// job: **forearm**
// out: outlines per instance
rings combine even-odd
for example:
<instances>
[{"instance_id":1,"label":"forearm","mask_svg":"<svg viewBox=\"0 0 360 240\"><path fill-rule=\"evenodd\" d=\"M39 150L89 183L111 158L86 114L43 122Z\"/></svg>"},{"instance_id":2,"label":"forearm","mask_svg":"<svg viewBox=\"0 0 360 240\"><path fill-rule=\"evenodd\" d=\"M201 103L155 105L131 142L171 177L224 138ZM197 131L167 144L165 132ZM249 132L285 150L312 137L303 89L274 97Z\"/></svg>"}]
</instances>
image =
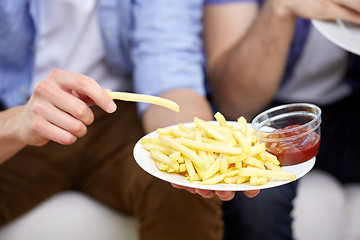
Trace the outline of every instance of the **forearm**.
<instances>
[{"instance_id":1,"label":"forearm","mask_svg":"<svg viewBox=\"0 0 360 240\"><path fill-rule=\"evenodd\" d=\"M191 122L193 121L194 115L198 117L205 120L213 120L213 114L208 102L206 99L193 91L189 89L176 89L167 92L161 95L161 97L165 97L178 103L180 107L180 112L175 112L171 110L158 106L152 105L145 111L143 118L143 125L146 132L150 132L155 130L158 128L172 125L180 123Z\"/></svg>"},{"instance_id":2,"label":"forearm","mask_svg":"<svg viewBox=\"0 0 360 240\"><path fill-rule=\"evenodd\" d=\"M0 164L1 164L10 158L20 150L27 145L23 143L16 137L15 130L15 122L13 116L17 115L20 110L23 107L21 106L19 107L18 107L3 111L0 112L0 147Z\"/></svg>"},{"instance_id":3,"label":"forearm","mask_svg":"<svg viewBox=\"0 0 360 240\"><path fill-rule=\"evenodd\" d=\"M211 84L214 89L214 97L222 112L229 118L234 119L238 117L239 113L250 119L272 99L279 85L286 62L288 50L291 42L295 24L295 17L278 8L279 1L268 1L261 10L258 16L246 34L239 41L220 56L217 61L208 67Z\"/></svg>"}]
</instances>

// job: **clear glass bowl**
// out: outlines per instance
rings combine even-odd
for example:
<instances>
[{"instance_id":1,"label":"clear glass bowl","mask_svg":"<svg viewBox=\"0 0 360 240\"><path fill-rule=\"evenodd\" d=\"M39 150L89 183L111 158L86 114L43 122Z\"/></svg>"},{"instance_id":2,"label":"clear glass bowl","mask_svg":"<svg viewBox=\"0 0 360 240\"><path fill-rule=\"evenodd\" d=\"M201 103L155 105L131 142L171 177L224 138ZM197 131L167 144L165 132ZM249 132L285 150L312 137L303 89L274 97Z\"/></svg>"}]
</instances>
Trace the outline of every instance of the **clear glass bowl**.
<instances>
[{"instance_id":1,"label":"clear glass bowl","mask_svg":"<svg viewBox=\"0 0 360 240\"><path fill-rule=\"evenodd\" d=\"M295 103L278 106L265 111L255 117L252 122L252 126L260 140L266 144L267 151L277 156L282 166L298 164L309 160L315 156L319 152L321 133L320 135L321 114L321 110L317 105L306 103Z\"/></svg>"}]
</instances>

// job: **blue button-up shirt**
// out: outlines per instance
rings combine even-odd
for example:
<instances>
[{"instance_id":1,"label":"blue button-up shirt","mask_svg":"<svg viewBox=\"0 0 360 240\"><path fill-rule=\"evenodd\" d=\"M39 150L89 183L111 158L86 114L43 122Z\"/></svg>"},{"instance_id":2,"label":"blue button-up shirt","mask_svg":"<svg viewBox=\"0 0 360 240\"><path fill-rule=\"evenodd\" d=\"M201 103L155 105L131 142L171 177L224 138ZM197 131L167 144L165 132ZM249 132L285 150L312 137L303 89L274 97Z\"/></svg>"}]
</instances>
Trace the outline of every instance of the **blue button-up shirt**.
<instances>
[{"instance_id":1,"label":"blue button-up shirt","mask_svg":"<svg viewBox=\"0 0 360 240\"><path fill-rule=\"evenodd\" d=\"M189 88L205 96L204 83L204 73L203 69L204 61L201 35L202 27L201 23L203 0L99 0L99 20L105 48L107 64L111 70L119 75L123 80L132 79L135 92L153 95L157 95L175 88ZM31 85L34 64L34 55L36 51L37 29L39 25L38 10L38 0L2 0L0 4L0 100L9 108L26 102L28 98L26 89ZM147 107L143 103L140 107L141 112Z\"/></svg>"}]
</instances>

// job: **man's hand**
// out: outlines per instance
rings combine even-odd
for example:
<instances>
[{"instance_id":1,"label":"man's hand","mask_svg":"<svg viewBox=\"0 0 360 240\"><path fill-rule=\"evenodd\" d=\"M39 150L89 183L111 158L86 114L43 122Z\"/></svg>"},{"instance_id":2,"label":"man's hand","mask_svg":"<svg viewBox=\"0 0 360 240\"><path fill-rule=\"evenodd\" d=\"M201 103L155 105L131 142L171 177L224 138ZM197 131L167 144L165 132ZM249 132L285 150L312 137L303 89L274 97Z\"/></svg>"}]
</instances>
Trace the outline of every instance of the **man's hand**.
<instances>
[{"instance_id":1,"label":"man's hand","mask_svg":"<svg viewBox=\"0 0 360 240\"><path fill-rule=\"evenodd\" d=\"M334 20L339 18L345 20L360 24L360 0L355 0L351 1L345 0L294 0L290 1L286 0L280 0L282 1L275 0L280 7L288 13L305 18L309 19L330 20Z\"/></svg>"},{"instance_id":2,"label":"man's hand","mask_svg":"<svg viewBox=\"0 0 360 240\"><path fill-rule=\"evenodd\" d=\"M200 189L191 188L178 185L174 184L171 185L174 187L180 189L184 189L194 194L198 194L205 198L212 198L216 196L217 196L223 201L228 201L234 198L235 194L235 192L233 191L216 191ZM260 190L252 190L248 191L246 191L242 192L248 197L251 198L256 196L259 194Z\"/></svg>"},{"instance_id":3,"label":"man's hand","mask_svg":"<svg viewBox=\"0 0 360 240\"><path fill-rule=\"evenodd\" d=\"M62 70L54 69L46 79L36 85L33 94L28 102L19 113L15 119L16 127L16 134L21 141L26 145L41 146L45 144L50 140L66 145L74 143L78 138L84 136L87 131L87 126L93 122L94 116L88 104L97 104L104 110L110 113L116 111L116 106L105 90L100 87L93 79L83 75Z\"/></svg>"}]
</instances>

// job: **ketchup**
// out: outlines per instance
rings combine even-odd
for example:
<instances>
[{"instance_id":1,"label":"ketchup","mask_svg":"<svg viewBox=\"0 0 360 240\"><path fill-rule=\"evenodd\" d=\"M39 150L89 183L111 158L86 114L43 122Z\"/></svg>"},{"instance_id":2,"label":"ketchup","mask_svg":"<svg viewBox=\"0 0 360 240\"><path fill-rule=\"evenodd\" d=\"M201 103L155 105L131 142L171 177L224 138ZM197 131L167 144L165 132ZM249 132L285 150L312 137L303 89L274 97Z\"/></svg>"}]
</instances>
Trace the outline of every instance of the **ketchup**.
<instances>
[{"instance_id":1,"label":"ketchup","mask_svg":"<svg viewBox=\"0 0 360 240\"><path fill-rule=\"evenodd\" d=\"M320 145L320 135L315 132L311 132L303 136L292 139L285 142L281 142L277 141L272 142L271 139L287 138L301 134L311 130L306 127L300 128L299 130L283 133L278 132L282 130L292 129L301 126L299 125L290 125L286 127L281 129L276 129L273 133L268 136L269 140L266 144L267 151L277 156L282 166L292 165L304 162L311 159L318 153Z\"/></svg>"}]
</instances>

